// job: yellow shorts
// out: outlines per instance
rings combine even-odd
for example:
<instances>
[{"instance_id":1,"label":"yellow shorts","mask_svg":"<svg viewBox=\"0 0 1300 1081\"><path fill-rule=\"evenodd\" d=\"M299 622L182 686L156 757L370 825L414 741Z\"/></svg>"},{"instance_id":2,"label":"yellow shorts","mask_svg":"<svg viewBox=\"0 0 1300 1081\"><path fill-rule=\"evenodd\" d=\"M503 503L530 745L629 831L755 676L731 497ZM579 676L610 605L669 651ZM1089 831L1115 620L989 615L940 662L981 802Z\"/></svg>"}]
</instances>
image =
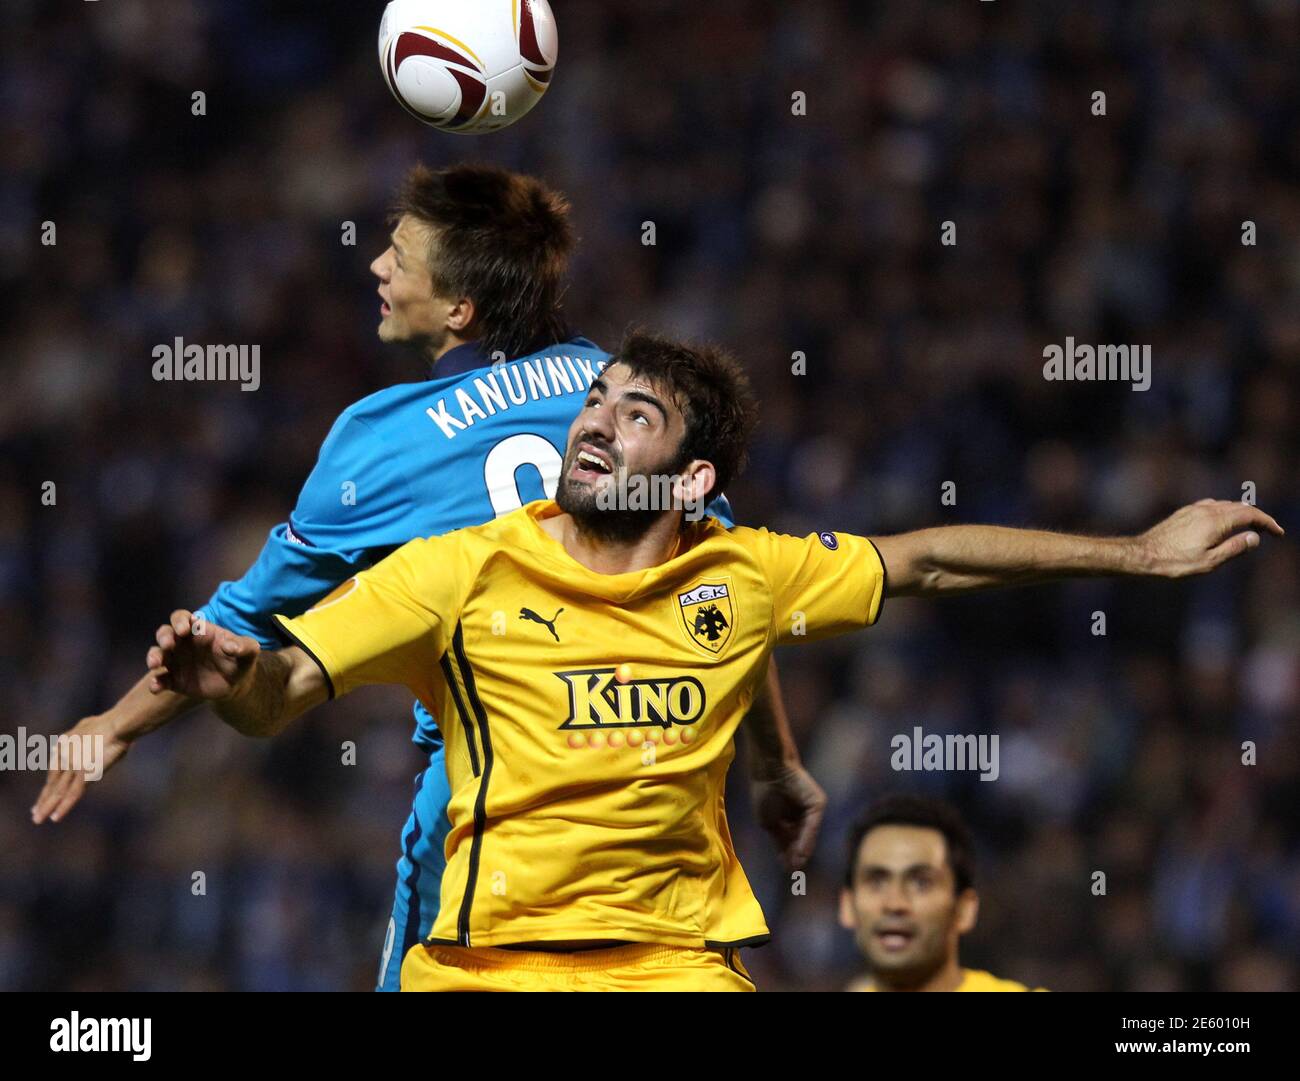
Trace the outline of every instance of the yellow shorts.
<instances>
[{"instance_id":1,"label":"yellow shorts","mask_svg":"<svg viewBox=\"0 0 1300 1081\"><path fill-rule=\"evenodd\" d=\"M401 991L752 991L756 989L735 949L686 948L649 943L574 952L529 951L483 947L413 946L403 961L400 978Z\"/></svg>"}]
</instances>

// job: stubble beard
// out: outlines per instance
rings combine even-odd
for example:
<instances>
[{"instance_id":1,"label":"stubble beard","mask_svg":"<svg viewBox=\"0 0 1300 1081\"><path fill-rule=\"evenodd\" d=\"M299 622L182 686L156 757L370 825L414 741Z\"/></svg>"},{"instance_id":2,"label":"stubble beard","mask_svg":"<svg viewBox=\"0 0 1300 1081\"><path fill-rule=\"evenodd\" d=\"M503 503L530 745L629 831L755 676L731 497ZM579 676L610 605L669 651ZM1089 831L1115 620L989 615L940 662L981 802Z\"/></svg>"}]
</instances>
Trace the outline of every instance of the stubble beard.
<instances>
[{"instance_id":1,"label":"stubble beard","mask_svg":"<svg viewBox=\"0 0 1300 1081\"><path fill-rule=\"evenodd\" d=\"M610 455L613 466L609 484L600 489L580 484L570 478L570 471L577 457L576 441L564 460L556 496L557 506L572 517L581 533L599 541L625 543L640 540L665 513L672 514L672 510L648 508L630 508L618 505L620 501L606 497L614 506L601 507L601 493L614 484L630 485L636 477L676 476L685 462L678 453L642 474L628 474L620 458L615 461L613 448L599 447Z\"/></svg>"}]
</instances>

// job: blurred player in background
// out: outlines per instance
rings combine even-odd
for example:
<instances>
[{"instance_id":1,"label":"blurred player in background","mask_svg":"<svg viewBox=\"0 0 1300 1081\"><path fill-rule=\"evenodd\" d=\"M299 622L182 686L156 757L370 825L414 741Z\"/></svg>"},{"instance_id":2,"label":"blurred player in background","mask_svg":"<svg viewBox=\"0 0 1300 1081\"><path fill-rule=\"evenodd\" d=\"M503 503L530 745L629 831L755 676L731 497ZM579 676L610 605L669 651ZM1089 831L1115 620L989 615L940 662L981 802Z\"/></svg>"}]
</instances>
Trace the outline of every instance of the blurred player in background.
<instances>
[{"instance_id":1,"label":"blurred player in background","mask_svg":"<svg viewBox=\"0 0 1300 1081\"><path fill-rule=\"evenodd\" d=\"M409 173L393 207L391 245L370 267L379 281L381 341L416 343L432 363L432 379L388 387L348 407L336 421L288 521L273 528L258 559L239 581L223 582L201 610L202 618L273 648L283 643L271 618L274 613L300 614L342 582L410 540L488 521L556 490L568 426L609 355L565 326L560 304L573 238L565 199L534 178L490 166L465 165L434 171L418 166ZM397 990L399 961L412 944L427 935L437 915L449 797L441 734L433 717L417 701L415 742L429 755L429 766L416 777L413 809L402 833L396 897L383 948L378 990ZM758 700L751 749L753 792L760 821L777 837L787 862L800 866L810 853L826 797L798 762L777 693ZM179 694L152 696L141 681L106 713L84 719L72 731L105 739L104 768L112 767L136 738L167 723L197 703ZM81 771L55 768L33 808L33 821L58 820L81 798L87 780ZM729 526L731 510L721 496L708 509Z\"/></svg>"},{"instance_id":2,"label":"blurred player in background","mask_svg":"<svg viewBox=\"0 0 1300 1081\"><path fill-rule=\"evenodd\" d=\"M840 895L839 918L842 926L852 931L872 973L856 980L847 989L853 991L1028 991L1025 985L996 977L987 972L962 968L958 960L959 940L975 927L980 900L974 885L974 854L970 834L956 809L946 803L914 796L892 796L872 805L851 832L844 886Z\"/></svg>"},{"instance_id":3,"label":"blurred player in background","mask_svg":"<svg viewBox=\"0 0 1300 1081\"><path fill-rule=\"evenodd\" d=\"M1281 526L1255 506L1208 500L1182 508L1138 537L1093 537L989 526L950 526L874 538L825 531L802 538L686 518L682 510L723 489L743 466L756 408L744 371L722 351L633 334L593 385L571 427L556 501L539 500L483 526L411 542L298 618L278 619L294 646L267 654L256 641L210 625L195 635L189 613L179 612L148 653L152 687L212 698L229 723L251 734L273 734L306 709L370 683L405 684L443 720L452 795L443 903L430 937L409 951L401 969L402 990L752 990L736 949L766 941L767 925L731 844L722 797L735 734L777 645L810 642L873 625L885 596L934 596L1083 575L1200 575L1260 544L1258 529L1281 534ZM498 614L564 610L548 626L497 633ZM890 909L885 946L905 946L914 925ZM674 498L633 507L624 494L657 489L666 478ZM922 855L901 854L882 866L906 877ZM936 841L928 857L935 873L947 856Z\"/></svg>"}]
</instances>

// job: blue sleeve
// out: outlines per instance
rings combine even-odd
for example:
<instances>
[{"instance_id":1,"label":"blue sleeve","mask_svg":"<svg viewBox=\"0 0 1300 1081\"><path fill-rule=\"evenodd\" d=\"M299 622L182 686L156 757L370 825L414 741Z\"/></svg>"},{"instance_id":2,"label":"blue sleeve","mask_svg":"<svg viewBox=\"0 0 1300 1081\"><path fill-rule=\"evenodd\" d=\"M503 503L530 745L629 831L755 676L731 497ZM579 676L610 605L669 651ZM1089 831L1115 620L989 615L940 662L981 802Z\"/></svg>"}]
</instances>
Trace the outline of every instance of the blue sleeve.
<instances>
[{"instance_id":1,"label":"blue sleeve","mask_svg":"<svg viewBox=\"0 0 1300 1081\"><path fill-rule=\"evenodd\" d=\"M338 420L323 445L316 465L303 487L290 521L274 527L257 559L240 580L223 582L202 609L210 622L256 639L270 649L284 644L270 618L276 612L296 617L340 583L375 562L418 534L413 519L414 503L399 462L369 425L346 413Z\"/></svg>"}]
</instances>

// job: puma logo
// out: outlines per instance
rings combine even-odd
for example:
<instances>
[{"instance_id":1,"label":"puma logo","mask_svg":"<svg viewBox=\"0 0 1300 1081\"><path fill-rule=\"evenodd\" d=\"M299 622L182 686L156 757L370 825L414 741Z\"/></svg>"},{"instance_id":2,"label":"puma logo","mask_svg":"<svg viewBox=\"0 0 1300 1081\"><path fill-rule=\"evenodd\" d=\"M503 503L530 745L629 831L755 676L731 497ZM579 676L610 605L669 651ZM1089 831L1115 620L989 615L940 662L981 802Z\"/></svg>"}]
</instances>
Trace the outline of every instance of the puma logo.
<instances>
[{"instance_id":1,"label":"puma logo","mask_svg":"<svg viewBox=\"0 0 1300 1081\"><path fill-rule=\"evenodd\" d=\"M543 625L547 627L558 644L560 639L554 625L559 615L564 611L563 607L559 608L554 617L550 620L545 619L529 608L523 607L520 611L520 618L524 620L535 622Z\"/></svg>"}]
</instances>

